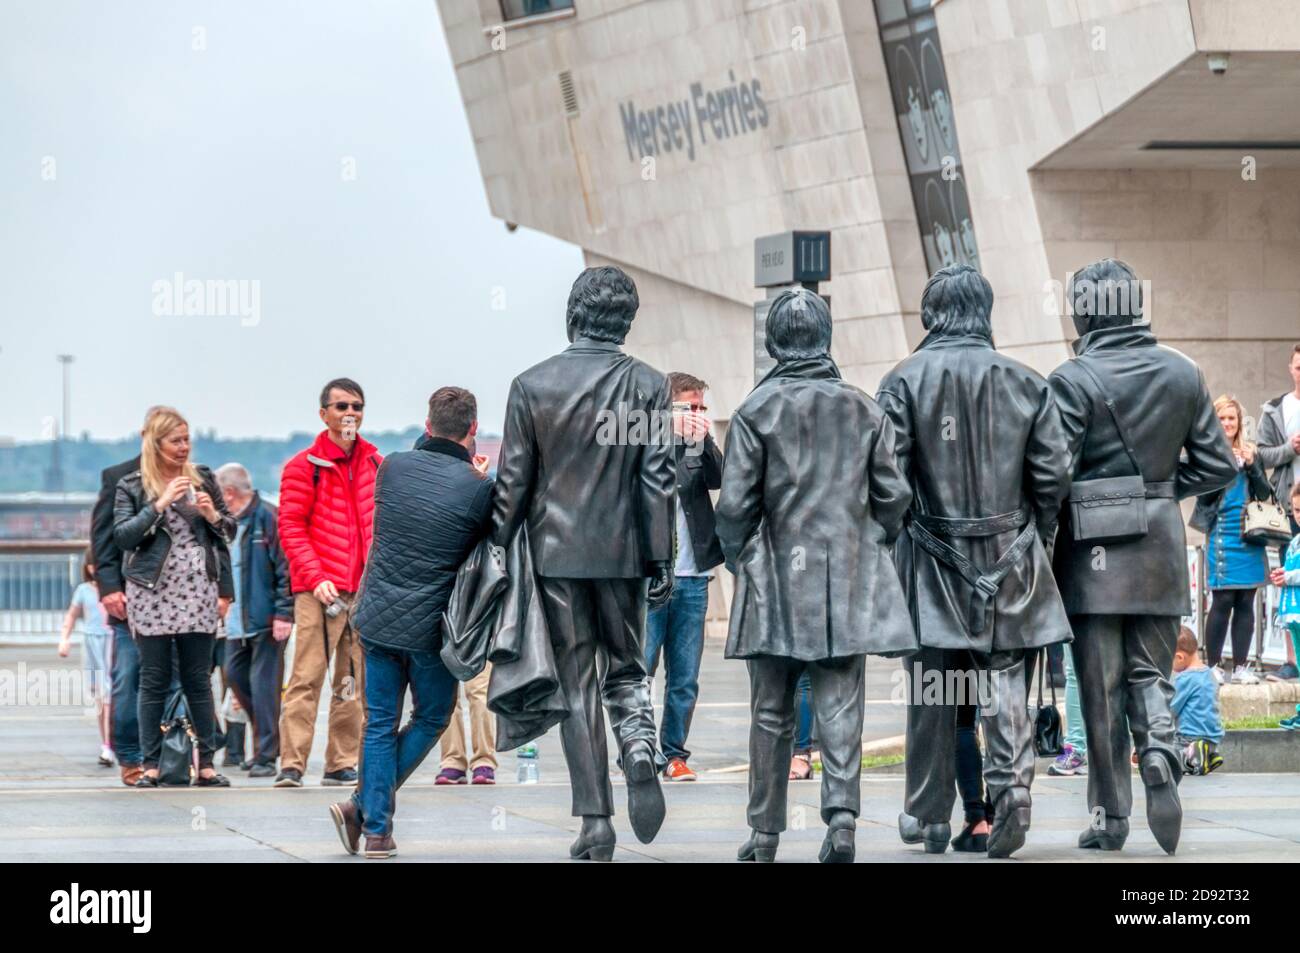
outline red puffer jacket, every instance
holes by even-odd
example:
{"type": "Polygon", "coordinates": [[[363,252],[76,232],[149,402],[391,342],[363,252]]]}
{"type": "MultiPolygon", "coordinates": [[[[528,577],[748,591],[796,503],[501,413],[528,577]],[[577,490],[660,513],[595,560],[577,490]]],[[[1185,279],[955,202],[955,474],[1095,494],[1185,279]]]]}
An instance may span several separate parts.
{"type": "Polygon", "coordinates": [[[331,580],[341,592],[356,592],[371,544],[375,477],[382,459],[375,446],[358,435],[350,457],[322,431],[311,447],[294,456],[283,468],[280,492],[278,525],[281,543],[289,563],[292,592],[312,592],[322,581],[331,580]]]}

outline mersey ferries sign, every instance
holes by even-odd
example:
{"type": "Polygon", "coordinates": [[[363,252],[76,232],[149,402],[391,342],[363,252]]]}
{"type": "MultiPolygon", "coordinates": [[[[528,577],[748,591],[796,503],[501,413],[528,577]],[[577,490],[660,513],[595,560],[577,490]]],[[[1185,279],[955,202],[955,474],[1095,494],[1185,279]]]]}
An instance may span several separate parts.
{"type": "Polygon", "coordinates": [[[631,100],[619,105],[629,159],[635,160],[684,150],[692,162],[696,157],[697,145],[750,133],[769,125],[769,109],[763,98],[760,80],[737,83],[734,71],[728,71],[730,85],[706,90],[702,83],[696,82],[689,87],[689,97],[640,110],[631,100]]]}

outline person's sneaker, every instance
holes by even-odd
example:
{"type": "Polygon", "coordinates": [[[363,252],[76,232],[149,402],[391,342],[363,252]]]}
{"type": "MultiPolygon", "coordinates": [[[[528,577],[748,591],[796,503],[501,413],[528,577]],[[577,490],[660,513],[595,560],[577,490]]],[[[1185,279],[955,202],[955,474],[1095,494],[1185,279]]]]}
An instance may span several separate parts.
{"type": "Polygon", "coordinates": [[[481,766],[473,769],[471,783],[477,785],[495,785],[495,772],[493,768],[489,766],[481,766]]]}
{"type": "Polygon", "coordinates": [[[1218,686],[1225,684],[1225,678],[1223,670],[1220,666],[1216,665],[1211,667],[1212,676],[1218,686]]]}
{"type": "Polygon", "coordinates": [[[361,827],[361,820],[358,815],[355,803],[350,799],[344,802],[332,804],[329,810],[341,842],[347,852],[354,855],[357,853],[362,832],[361,827]]]}
{"type": "Polygon", "coordinates": [[[354,768],[346,768],[324,773],[321,782],[323,786],[341,786],[356,785],[358,778],[358,774],[354,768]]]}
{"type": "Polygon", "coordinates": [[[1231,680],[1231,684],[1246,685],[1252,685],[1259,684],[1260,680],[1258,676],[1246,666],[1237,666],[1234,670],[1231,680]]]}
{"type": "Polygon", "coordinates": [[[1279,723],[1279,727],[1286,730],[1300,730],[1300,707],[1298,707],[1297,712],[1290,717],[1282,719],[1279,723]]]}
{"type": "Polygon", "coordinates": [[[1086,759],[1070,744],[1065,744],[1062,752],[1048,768],[1047,773],[1053,776],[1080,776],[1085,774],[1086,759]]]}
{"type": "Polygon", "coordinates": [[[296,769],[283,769],[275,779],[274,786],[284,788],[299,788],[303,786],[302,779],[302,772],[296,769]]]}
{"type": "Polygon", "coordinates": [[[1285,663],[1276,670],[1268,672],[1264,675],[1264,680],[1270,682],[1276,682],[1295,681],[1300,673],[1292,663],[1285,663]]]}
{"type": "Polygon", "coordinates": [[[273,764],[265,763],[253,763],[245,768],[250,778],[255,778],[276,777],[276,770],[273,764]]]}
{"type": "Polygon", "coordinates": [[[367,859],[387,859],[397,855],[397,847],[391,835],[366,835],[364,854],[367,859]]]}
{"type": "Polygon", "coordinates": [[[113,763],[113,752],[108,746],[102,746],[100,754],[97,760],[97,764],[102,767],[111,767],[113,763]]]}
{"type": "Polygon", "coordinates": [[[454,768],[442,768],[434,780],[435,785],[460,785],[466,783],[466,772],[462,770],[454,768]]]}
{"type": "Polygon", "coordinates": [[[664,779],[671,782],[688,782],[697,780],[697,775],[682,758],[673,757],[664,770],[664,779]]]}

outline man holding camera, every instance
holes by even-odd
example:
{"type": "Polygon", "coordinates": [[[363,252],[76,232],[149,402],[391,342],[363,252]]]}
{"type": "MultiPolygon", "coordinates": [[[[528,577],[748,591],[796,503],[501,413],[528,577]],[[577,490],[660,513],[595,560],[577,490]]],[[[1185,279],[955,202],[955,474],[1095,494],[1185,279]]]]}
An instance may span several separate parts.
{"type": "Polygon", "coordinates": [[[296,636],[291,676],[284,695],[281,722],[281,770],[274,784],[278,787],[300,787],[311,748],[320,694],[332,655],[338,654],[332,681],[323,785],[355,784],[364,713],[362,706],[364,664],[360,643],[348,624],[348,607],[360,581],[371,542],[375,480],[382,458],[375,447],[359,435],[364,409],[362,386],[344,377],[327,382],[320,395],[320,417],[326,427],[311,446],[294,457],[283,468],[280,497],[279,534],[289,564],[296,636]]]}

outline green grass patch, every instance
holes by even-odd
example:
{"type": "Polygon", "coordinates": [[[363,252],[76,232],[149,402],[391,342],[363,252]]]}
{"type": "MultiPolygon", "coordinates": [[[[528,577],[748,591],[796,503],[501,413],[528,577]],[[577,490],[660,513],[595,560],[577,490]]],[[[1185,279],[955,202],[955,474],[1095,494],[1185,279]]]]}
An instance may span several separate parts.
{"type": "Polygon", "coordinates": [[[1242,718],[1231,720],[1224,723],[1225,730],[1273,729],[1279,727],[1279,716],[1272,716],[1253,715],[1242,718]]]}
{"type": "MultiPolygon", "coordinates": [[[[883,755],[872,755],[864,756],[861,760],[861,765],[863,769],[891,766],[904,763],[905,759],[904,754],[887,754],[883,755]]],[[[820,760],[815,760],[811,763],[815,773],[820,773],[822,769],[822,764],[820,760]]]]}

